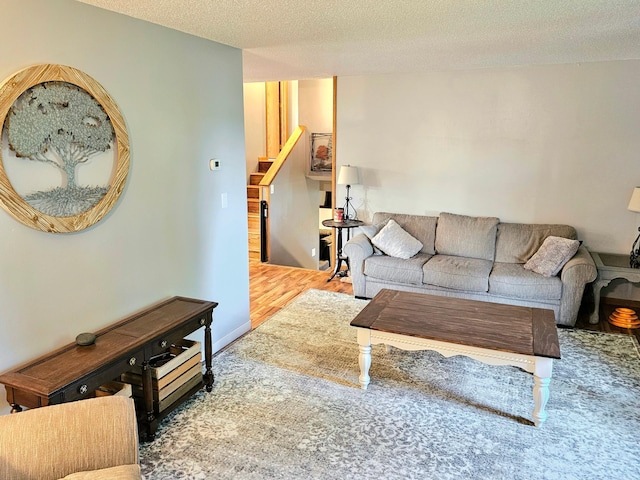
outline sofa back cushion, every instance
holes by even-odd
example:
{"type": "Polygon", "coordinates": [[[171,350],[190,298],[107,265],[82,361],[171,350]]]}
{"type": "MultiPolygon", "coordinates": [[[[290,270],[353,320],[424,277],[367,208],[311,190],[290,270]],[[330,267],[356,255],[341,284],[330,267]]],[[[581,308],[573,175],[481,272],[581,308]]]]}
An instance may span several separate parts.
{"type": "Polygon", "coordinates": [[[374,225],[385,224],[389,219],[393,219],[408,233],[422,243],[421,253],[435,254],[435,239],[436,225],[438,221],[438,217],[403,214],[398,214],[383,212],[377,212],[373,215],[372,222],[374,225]]]}
{"type": "Polygon", "coordinates": [[[496,234],[499,221],[498,217],[474,217],[443,212],[439,218],[436,231],[435,247],[438,254],[481,259],[493,261],[495,256],[496,234]]]}
{"type": "Polygon", "coordinates": [[[554,236],[572,239],[577,239],[577,235],[575,229],[569,225],[549,224],[530,224],[508,223],[500,223],[498,227],[496,243],[496,251],[495,262],[516,263],[524,264],[536,253],[544,241],[549,236],[554,236]]]}

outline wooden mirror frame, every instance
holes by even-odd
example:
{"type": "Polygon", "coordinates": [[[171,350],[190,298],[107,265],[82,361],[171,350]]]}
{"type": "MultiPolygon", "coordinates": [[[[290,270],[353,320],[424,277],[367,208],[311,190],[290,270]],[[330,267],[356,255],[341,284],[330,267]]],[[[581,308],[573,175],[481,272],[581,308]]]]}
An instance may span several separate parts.
{"type": "Polygon", "coordinates": [[[85,229],[101,220],[115,204],[124,188],[129,168],[130,157],[128,136],[124,120],[115,102],[101,85],[87,74],[72,67],[53,64],[41,64],[26,68],[16,73],[0,84],[0,134],[10,108],[19,97],[28,89],[45,82],[54,81],[65,82],[80,87],[91,95],[102,107],[110,119],[115,135],[115,143],[116,168],[108,192],[90,209],[73,216],[58,217],[45,214],[32,207],[16,192],[6,174],[2,160],[2,152],[0,148],[0,205],[18,221],[34,229],[52,233],[66,233],[79,231],[85,229]]]}

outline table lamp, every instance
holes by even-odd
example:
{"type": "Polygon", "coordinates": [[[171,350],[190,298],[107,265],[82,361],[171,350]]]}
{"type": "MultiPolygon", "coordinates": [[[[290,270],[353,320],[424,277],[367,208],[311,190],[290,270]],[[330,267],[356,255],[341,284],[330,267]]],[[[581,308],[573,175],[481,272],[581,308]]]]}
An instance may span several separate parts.
{"type": "Polygon", "coordinates": [[[357,219],[357,211],[351,207],[350,202],[351,199],[350,192],[351,185],[355,185],[359,184],[359,176],[357,167],[348,165],[343,165],[340,167],[337,184],[342,185],[346,185],[346,201],[344,209],[344,221],[357,219]],[[350,215],[350,208],[354,211],[353,216],[350,215]]]}
{"type": "MultiPolygon", "coordinates": [[[[634,242],[630,254],[630,268],[640,268],[640,233],[637,237],[634,242]]],[[[640,213],[640,187],[635,187],[632,194],[628,207],[628,210],[640,213]]],[[[638,231],[640,232],[640,227],[639,226],[638,231]]]]}

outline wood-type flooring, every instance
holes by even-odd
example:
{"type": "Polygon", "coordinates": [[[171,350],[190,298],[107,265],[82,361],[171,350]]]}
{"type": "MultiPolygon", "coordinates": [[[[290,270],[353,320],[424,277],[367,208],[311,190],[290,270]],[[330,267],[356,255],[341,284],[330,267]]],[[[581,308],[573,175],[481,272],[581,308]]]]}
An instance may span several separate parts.
{"type": "Polygon", "coordinates": [[[332,271],[322,271],[274,265],[262,263],[258,260],[249,259],[250,279],[250,316],[253,329],[255,328],[285,306],[300,294],[310,289],[317,289],[352,294],[353,292],[352,285],[341,281],[339,276],[327,283],[332,271]]]}
{"type": "MultiPolygon", "coordinates": [[[[250,313],[252,328],[255,328],[293,300],[295,297],[309,289],[316,289],[353,294],[352,285],[343,281],[337,277],[327,283],[332,271],[319,271],[261,263],[259,260],[249,259],[250,281],[250,313]]],[[[628,307],[640,312],[640,302],[603,298],[600,307],[600,320],[598,324],[594,325],[589,324],[588,317],[594,305],[587,302],[583,305],[579,313],[576,328],[615,333],[621,333],[633,335],[640,341],[640,329],[624,329],[610,324],[607,320],[608,316],[618,307],[628,307]]]]}

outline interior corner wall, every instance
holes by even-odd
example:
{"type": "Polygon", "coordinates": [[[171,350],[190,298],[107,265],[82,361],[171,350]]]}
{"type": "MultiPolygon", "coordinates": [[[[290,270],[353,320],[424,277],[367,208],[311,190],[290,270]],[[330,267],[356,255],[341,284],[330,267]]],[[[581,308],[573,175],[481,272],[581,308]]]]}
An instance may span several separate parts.
{"type": "Polygon", "coordinates": [[[273,190],[270,195],[269,208],[270,253],[269,260],[270,264],[312,269],[318,269],[319,242],[318,219],[318,197],[317,182],[306,178],[306,163],[308,148],[308,134],[305,132],[292,151],[275,178],[272,186],[273,190]],[[311,248],[316,248],[316,257],[311,256],[311,248]]]}
{"type": "MultiPolygon", "coordinates": [[[[250,329],[249,309],[244,136],[243,132],[242,51],[71,0],[3,0],[0,38],[5,46],[0,61],[0,79],[6,79],[20,69],[39,63],[65,64],[83,71],[100,83],[117,103],[125,119],[131,146],[131,164],[125,189],[113,209],[97,225],[73,234],[52,234],[36,231],[19,223],[0,209],[0,371],[4,371],[73,341],[78,333],[95,331],[153,303],[177,294],[220,302],[214,313],[214,348],[218,348],[250,329]],[[222,159],[222,169],[209,171],[209,158],[222,159]],[[222,208],[221,195],[227,195],[227,208],[222,208]]],[[[0,387],[0,413],[8,412],[4,390],[0,387]]]]}
{"type": "MultiPolygon", "coordinates": [[[[640,215],[626,210],[633,188],[640,184],[640,60],[540,66],[429,73],[342,77],[338,78],[337,123],[340,151],[337,161],[360,167],[362,185],[352,187],[351,193],[361,219],[369,220],[375,211],[384,211],[423,214],[437,214],[444,211],[468,215],[495,216],[507,222],[564,223],[575,226],[579,237],[590,250],[628,254],[637,233],[640,215]]],[[[622,292],[640,299],[638,293],[622,292]]],[[[621,293],[603,292],[620,298],[621,293]]]]}

